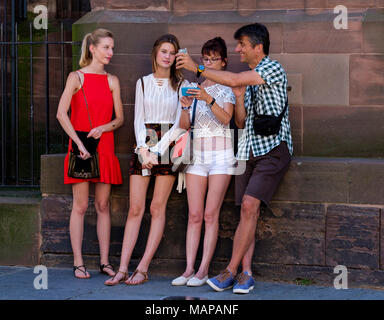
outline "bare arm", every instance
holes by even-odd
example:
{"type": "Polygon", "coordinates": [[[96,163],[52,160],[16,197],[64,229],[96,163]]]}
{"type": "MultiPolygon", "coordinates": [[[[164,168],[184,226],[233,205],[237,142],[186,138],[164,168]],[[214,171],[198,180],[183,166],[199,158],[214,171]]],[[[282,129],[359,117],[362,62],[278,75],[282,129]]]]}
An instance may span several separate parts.
{"type": "Polygon", "coordinates": [[[235,122],[237,127],[241,129],[245,128],[245,123],[246,115],[247,115],[244,103],[244,96],[246,87],[242,87],[236,87],[232,88],[232,90],[236,97],[235,118],[235,122]]]}
{"type": "MultiPolygon", "coordinates": [[[[211,108],[212,113],[213,113],[218,120],[225,125],[227,125],[230,121],[232,117],[233,113],[233,104],[229,103],[224,103],[224,108],[221,108],[215,101],[211,108]]],[[[208,94],[206,90],[199,85],[197,86],[201,89],[200,90],[196,89],[190,89],[189,88],[188,93],[194,94],[193,95],[196,99],[205,101],[208,105],[209,104],[213,101],[213,97],[208,94]]]]}
{"type": "Polygon", "coordinates": [[[211,109],[213,113],[219,121],[225,125],[229,124],[233,114],[234,105],[228,102],[226,102],[224,103],[224,107],[222,108],[215,102],[211,109]]]}
{"type": "MultiPolygon", "coordinates": [[[[252,70],[236,73],[228,71],[217,70],[206,68],[202,74],[204,77],[213,81],[230,87],[234,87],[250,85],[256,85],[265,84],[265,82],[256,71],[252,70]]],[[[188,54],[183,53],[179,53],[175,56],[177,57],[177,61],[176,65],[177,69],[183,68],[190,71],[195,72],[197,71],[197,65],[188,54]]]]}
{"type": "Polygon", "coordinates": [[[122,103],[121,98],[121,92],[120,83],[118,77],[114,76],[111,76],[111,89],[113,97],[114,105],[115,119],[113,120],[109,123],[104,125],[104,132],[113,131],[122,126],[124,122],[124,116],[122,103]]]}
{"type": "Polygon", "coordinates": [[[68,111],[70,107],[72,96],[76,91],[80,89],[80,81],[78,76],[75,72],[71,72],[68,77],[64,91],[60,99],[57,113],[56,117],[64,130],[72,140],[78,147],[80,152],[80,156],[84,159],[88,158],[90,155],[77,135],[68,116],[68,111]]]}
{"type": "MultiPolygon", "coordinates": [[[[190,112],[183,110],[181,115],[179,123],[179,127],[182,129],[188,130],[190,126],[191,122],[190,121],[190,112]]],[[[180,100],[182,107],[186,107],[191,106],[192,102],[193,102],[193,98],[191,97],[182,96],[180,99],[180,100]]]]}

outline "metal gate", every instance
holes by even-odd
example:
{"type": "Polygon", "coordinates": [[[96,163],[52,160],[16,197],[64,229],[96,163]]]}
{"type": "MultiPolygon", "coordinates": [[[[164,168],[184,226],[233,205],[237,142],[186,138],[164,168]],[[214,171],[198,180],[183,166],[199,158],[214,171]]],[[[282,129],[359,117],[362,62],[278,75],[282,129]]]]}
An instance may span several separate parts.
{"type": "MultiPolygon", "coordinates": [[[[35,30],[32,22],[17,24],[12,13],[12,21],[7,21],[7,8],[5,7],[4,19],[0,26],[0,46],[1,56],[0,65],[1,104],[0,123],[1,127],[0,150],[0,187],[38,187],[40,178],[40,154],[59,153],[64,152],[66,148],[67,138],[64,132],[58,125],[55,116],[59,97],[64,88],[66,78],[72,67],[72,52],[73,46],[80,46],[79,42],[65,41],[64,32],[65,26],[63,22],[53,27],[56,39],[49,39],[51,32],[47,32],[51,27],[45,30],[35,30]],[[49,53],[54,52],[54,57],[49,53]]],[[[12,0],[12,11],[14,4],[12,0]]]]}

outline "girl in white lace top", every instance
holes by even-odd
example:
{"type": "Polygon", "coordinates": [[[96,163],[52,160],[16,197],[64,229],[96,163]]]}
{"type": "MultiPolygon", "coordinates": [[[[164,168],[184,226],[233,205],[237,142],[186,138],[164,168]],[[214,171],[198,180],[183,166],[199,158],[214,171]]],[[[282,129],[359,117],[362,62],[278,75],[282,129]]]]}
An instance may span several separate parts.
{"type": "MultiPolygon", "coordinates": [[[[183,109],[180,119],[180,128],[185,129],[190,128],[191,114],[191,107],[194,97],[198,100],[196,107],[195,128],[193,132],[193,162],[186,171],[186,183],[189,211],[189,216],[186,241],[187,266],[183,274],[172,281],[173,285],[201,286],[208,280],[208,270],[216,245],[218,234],[218,227],[219,215],[223,200],[232,176],[235,160],[233,152],[229,123],[233,114],[235,99],[231,88],[215,83],[209,80],[205,80],[198,89],[188,89],[188,93],[193,94],[193,98],[184,96],[180,99],[183,109]],[[201,228],[204,220],[205,228],[203,255],[199,270],[195,274],[194,267],[201,234],[201,228]]],[[[203,44],[202,53],[202,62],[206,68],[212,68],[218,70],[225,69],[227,64],[227,51],[225,41],[221,38],[215,38],[203,44]]]]}
{"type": "MultiPolygon", "coordinates": [[[[229,123],[235,101],[235,97],[230,87],[225,86],[206,80],[202,84],[203,91],[199,90],[194,91],[193,89],[189,92],[196,92],[198,101],[196,109],[194,137],[194,164],[206,165],[214,162],[217,164],[234,164],[235,160],[233,152],[231,134],[229,123]],[[215,101],[213,106],[209,106],[214,97],[215,101]]],[[[194,166],[189,166],[188,173],[196,172],[194,166]]],[[[205,176],[212,174],[208,172],[205,176]]]]}

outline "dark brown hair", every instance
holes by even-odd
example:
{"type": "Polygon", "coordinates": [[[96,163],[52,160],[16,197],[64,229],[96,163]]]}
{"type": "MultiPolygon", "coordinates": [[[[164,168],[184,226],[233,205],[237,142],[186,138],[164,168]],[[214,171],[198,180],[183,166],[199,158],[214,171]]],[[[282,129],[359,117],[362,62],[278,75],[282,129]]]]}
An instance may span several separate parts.
{"type": "Polygon", "coordinates": [[[263,25],[258,23],[254,23],[254,24],[247,25],[240,28],[235,32],[234,37],[236,40],[240,40],[242,36],[247,36],[253,48],[258,44],[262,44],[263,46],[263,51],[265,55],[269,54],[270,41],[269,37],[269,33],[267,27],[263,25]]]}
{"type": "MultiPolygon", "coordinates": [[[[176,54],[177,53],[180,47],[178,40],[174,35],[170,34],[166,34],[161,36],[155,41],[155,42],[152,49],[152,68],[153,72],[156,72],[157,64],[156,62],[156,58],[158,51],[163,43],[169,43],[173,45],[175,49],[176,54]]],[[[170,73],[171,87],[176,91],[180,82],[183,80],[183,76],[181,70],[176,69],[176,58],[175,60],[171,67],[170,73]]]]}
{"type": "Polygon", "coordinates": [[[225,63],[223,70],[225,70],[227,66],[227,49],[225,41],[220,37],[216,37],[212,39],[211,39],[204,43],[201,52],[202,55],[208,55],[211,53],[218,53],[222,59],[225,63]]]}

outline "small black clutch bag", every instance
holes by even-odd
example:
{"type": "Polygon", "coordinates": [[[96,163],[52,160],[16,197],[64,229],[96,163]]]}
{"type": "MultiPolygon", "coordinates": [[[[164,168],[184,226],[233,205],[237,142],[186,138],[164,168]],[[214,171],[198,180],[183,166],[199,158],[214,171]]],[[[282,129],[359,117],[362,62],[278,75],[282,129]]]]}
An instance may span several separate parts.
{"type": "MultiPolygon", "coordinates": [[[[87,138],[88,132],[80,131],[76,131],[76,133],[82,142],[84,146],[90,154],[90,158],[83,160],[80,156],[80,152],[77,145],[72,140],[72,149],[69,153],[68,170],[68,176],[73,178],[84,179],[100,178],[99,161],[99,157],[97,149],[99,143],[99,139],[94,139],[93,137],[87,138]]],[[[83,87],[81,86],[83,93],[86,105],[91,129],[92,129],[92,125],[89,113],[87,101],[85,96],[83,87]]],[[[81,79],[79,75],[80,82],[81,84],[81,79]]]]}
{"type": "Polygon", "coordinates": [[[91,156],[90,158],[83,160],[80,156],[80,152],[76,144],[72,142],[72,149],[69,154],[68,171],[68,176],[73,178],[84,179],[100,178],[99,165],[99,156],[96,150],[100,139],[86,138],[89,132],[77,131],[76,132],[78,136],[91,156]]]}

